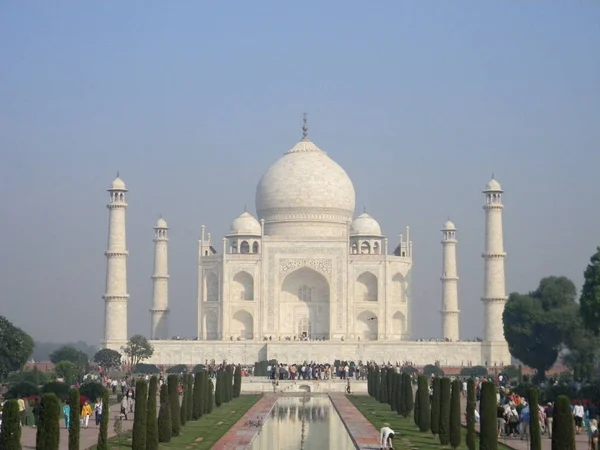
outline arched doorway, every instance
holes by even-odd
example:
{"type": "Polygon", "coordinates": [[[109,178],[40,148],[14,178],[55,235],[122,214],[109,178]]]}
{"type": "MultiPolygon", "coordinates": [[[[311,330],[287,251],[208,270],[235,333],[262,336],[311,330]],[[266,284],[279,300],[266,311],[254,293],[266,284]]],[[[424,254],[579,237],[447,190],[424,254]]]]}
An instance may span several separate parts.
{"type": "Polygon", "coordinates": [[[398,311],[393,316],[393,333],[399,337],[401,337],[406,331],[406,323],[404,314],[402,312],[398,311]]]}
{"type": "Polygon", "coordinates": [[[205,320],[206,340],[216,340],[218,337],[218,318],[216,312],[212,310],[207,310],[205,316],[205,320]]]}
{"type": "Polygon", "coordinates": [[[254,288],[254,283],[253,278],[248,272],[243,271],[236,273],[233,279],[232,301],[240,301],[253,300],[254,288]]]}
{"type": "Polygon", "coordinates": [[[239,337],[242,339],[247,339],[249,340],[253,338],[253,319],[252,315],[248,312],[244,310],[238,310],[233,316],[233,320],[231,326],[231,332],[234,337],[239,337]]]}
{"type": "Polygon", "coordinates": [[[355,325],[356,332],[359,337],[363,340],[378,340],[378,320],[377,315],[370,311],[362,311],[358,316],[355,325]]]}
{"type": "Polygon", "coordinates": [[[302,267],[288,274],[283,281],[280,296],[280,316],[278,333],[280,336],[301,339],[324,339],[329,338],[330,294],[330,287],[328,281],[323,275],[308,267],[302,267]]]}
{"type": "Polygon", "coordinates": [[[378,301],[378,282],[377,278],[373,273],[369,272],[364,272],[358,276],[355,289],[355,299],[357,302],[372,301],[378,301]]]}
{"type": "Polygon", "coordinates": [[[407,285],[405,277],[400,273],[398,273],[393,276],[392,281],[392,301],[397,302],[406,302],[406,293],[407,285]]]}

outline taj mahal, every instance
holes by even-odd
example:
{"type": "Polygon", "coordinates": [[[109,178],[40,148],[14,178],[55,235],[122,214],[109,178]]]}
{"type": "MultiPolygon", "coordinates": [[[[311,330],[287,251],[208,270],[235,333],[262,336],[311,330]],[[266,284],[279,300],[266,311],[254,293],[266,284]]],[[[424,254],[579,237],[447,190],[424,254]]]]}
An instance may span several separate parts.
{"type": "MultiPolygon", "coordinates": [[[[483,253],[484,274],[482,300],[484,307],[484,337],[478,342],[460,341],[459,323],[458,278],[456,261],[457,229],[449,220],[441,229],[442,337],[439,341],[411,341],[411,291],[419,287],[412,286],[413,250],[409,227],[397,238],[388,240],[377,221],[365,212],[355,217],[355,190],[351,179],[340,166],[308,138],[308,129],[305,117],[301,140],[264,172],[256,189],[256,217],[246,210],[233,220],[229,232],[220,242],[202,225],[198,242],[197,337],[192,340],[171,339],[169,325],[168,225],[161,216],[154,228],[155,254],[149,336],[155,352],[148,362],[161,365],[184,364],[192,365],[211,360],[248,364],[273,359],[284,362],[349,360],[407,362],[417,365],[465,366],[472,365],[499,366],[510,363],[511,359],[503,332],[502,313],[506,302],[502,221],[502,188],[494,178],[484,188],[485,239],[483,253]]],[[[105,334],[102,346],[120,351],[128,339],[128,310],[126,225],[127,187],[118,175],[109,188],[109,224],[105,300],[105,334]]]]}

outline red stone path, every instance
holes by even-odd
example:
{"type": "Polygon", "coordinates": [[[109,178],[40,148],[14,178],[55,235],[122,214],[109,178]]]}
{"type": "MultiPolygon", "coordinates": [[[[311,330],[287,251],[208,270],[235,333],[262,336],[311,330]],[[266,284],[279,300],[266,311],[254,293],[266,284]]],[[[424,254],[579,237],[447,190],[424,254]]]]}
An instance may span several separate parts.
{"type": "Polygon", "coordinates": [[[380,449],[379,442],[379,433],[375,428],[351,402],[347,398],[345,394],[339,393],[331,393],[329,396],[335,408],[340,416],[354,443],[358,449],[363,450],[372,449],[376,450],[380,449]]]}
{"type": "Polygon", "coordinates": [[[278,398],[276,394],[265,394],[258,402],[254,404],[238,422],[211,448],[214,450],[236,450],[247,449],[258,432],[259,428],[255,426],[246,424],[250,421],[255,423],[260,420],[264,423],[267,419],[278,398]]]}

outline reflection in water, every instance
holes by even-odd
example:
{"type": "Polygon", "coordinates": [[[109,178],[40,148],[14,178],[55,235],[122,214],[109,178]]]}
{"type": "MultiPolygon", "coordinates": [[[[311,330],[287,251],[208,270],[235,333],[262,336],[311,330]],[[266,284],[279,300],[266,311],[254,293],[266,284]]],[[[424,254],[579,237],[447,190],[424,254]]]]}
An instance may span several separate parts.
{"type": "Polygon", "coordinates": [[[274,406],[260,433],[253,441],[251,449],[256,450],[347,450],[356,448],[352,442],[342,422],[328,397],[324,396],[306,396],[301,397],[297,396],[281,397],[274,406]]]}

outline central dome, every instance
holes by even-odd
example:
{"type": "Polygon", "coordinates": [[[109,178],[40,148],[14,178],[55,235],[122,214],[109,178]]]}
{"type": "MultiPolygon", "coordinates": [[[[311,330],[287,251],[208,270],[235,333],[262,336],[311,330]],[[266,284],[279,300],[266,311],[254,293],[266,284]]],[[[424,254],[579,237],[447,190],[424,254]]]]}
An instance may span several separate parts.
{"type": "Polygon", "coordinates": [[[297,236],[302,235],[329,236],[346,236],[354,212],[355,202],[355,192],[352,182],[344,170],[324,152],[305,137],[268,169],[258,184],[256,192],[256,210],[259,217],[265,220],[265,234],[297,236]]]}

